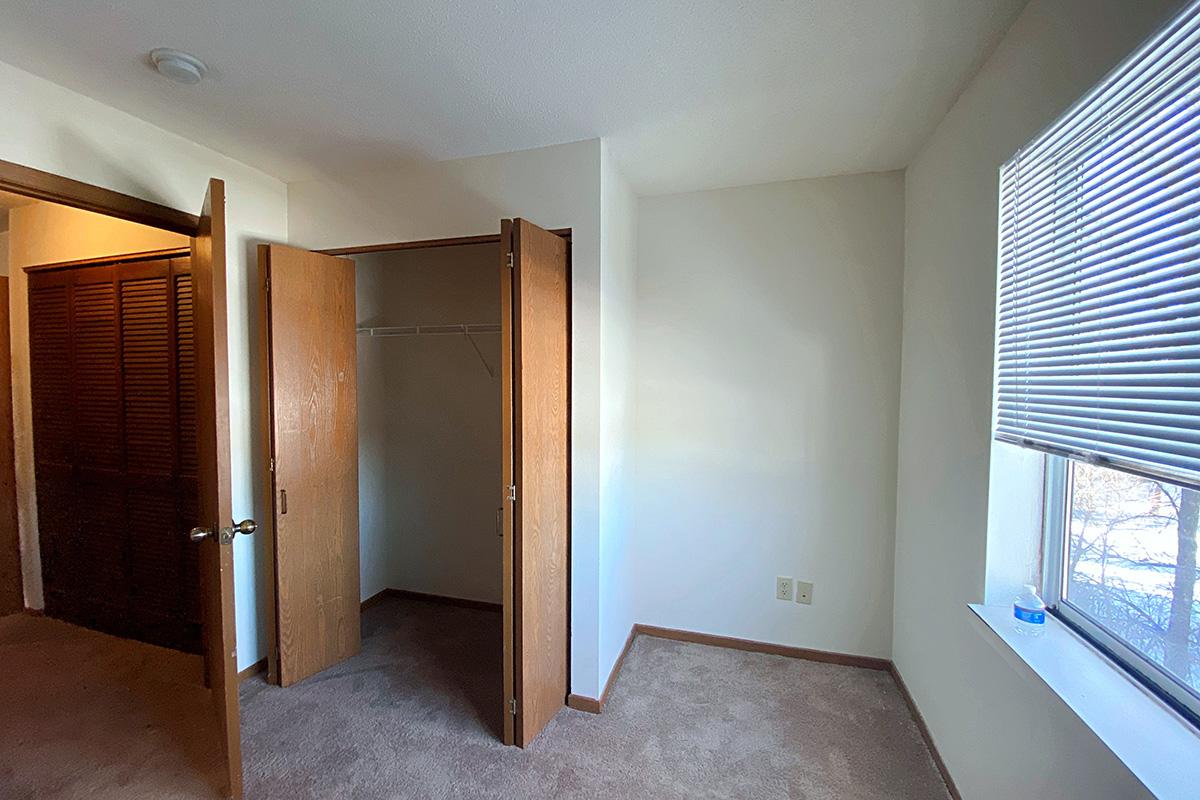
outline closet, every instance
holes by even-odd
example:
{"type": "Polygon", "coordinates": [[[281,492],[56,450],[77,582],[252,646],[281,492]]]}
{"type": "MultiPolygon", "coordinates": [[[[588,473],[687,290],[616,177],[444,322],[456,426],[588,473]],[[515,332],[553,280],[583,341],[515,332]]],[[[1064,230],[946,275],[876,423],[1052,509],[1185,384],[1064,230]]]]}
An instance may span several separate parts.
{"type": "Polygon", "coordinates": [[[499,254],[496,244],[482,244],[355,255],[358,363],[360,549],[363,567],[362,593],[366,598],[389,588],[500,606],[501,554],[498,522],[501,439],[499,254]]]}
{"type": "Polygon", "coordinates": [[[187,251],[179,251],[28,272],[31,385],[38,523],[46,615],[111,634],[194,653],[202,652],[197,550],[183,534],[197,519],[196,387],[191,270],[187,251]]]}
{"type": "Polygon", "coordinates": [[[396,692],[439,697],[457,708],[455,680],[427,687],[407,686],[402,674],[418,649],[437,660],[471,658],[495,667],[484,704],[504,720],[496,732],[507,744],[527,745],[564,705],[568,691],[570,488],[570,231],[553,232],[516,218],[500,221],[500,234],[348,248],[320,253],[275,244],[259,246],[264,407],[267,527],[274,594],[267,679],[286,687],[362,653],[363,663],[397,669],[396,692]],[[434,643],[453,624],[470,631],[495,630],[495,638],[471,632],[462,652],[434,643]],[[469,607],[471,615],[438,614],[430,605],[469,607]],[[375,605],[367,631],[359,611],[375,605]]]}

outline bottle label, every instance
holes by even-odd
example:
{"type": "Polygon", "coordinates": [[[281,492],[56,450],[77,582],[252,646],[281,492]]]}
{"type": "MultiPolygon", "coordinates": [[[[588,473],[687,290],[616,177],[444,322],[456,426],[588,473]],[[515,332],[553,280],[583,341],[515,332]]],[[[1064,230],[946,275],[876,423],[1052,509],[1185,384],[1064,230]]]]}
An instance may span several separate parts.
{"type": "Polygon", "coordinates": [[[1014,606],[1014,617],[1019,620],[1027,623],[1040,625],[1045,623],[1045,610],[1031,610],[1014,606]]]}

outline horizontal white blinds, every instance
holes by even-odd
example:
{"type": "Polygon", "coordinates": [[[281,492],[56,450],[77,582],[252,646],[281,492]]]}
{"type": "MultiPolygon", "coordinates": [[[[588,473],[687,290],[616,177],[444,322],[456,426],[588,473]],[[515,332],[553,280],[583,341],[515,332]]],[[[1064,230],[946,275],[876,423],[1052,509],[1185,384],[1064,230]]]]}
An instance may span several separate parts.
{"type": "Polygon", "coordinates": [[[1196,3],[1120,65],[1102,83],[1005,164],[1001,172],[996,438],[1200,487],[1200,3],[1196,3]]]}

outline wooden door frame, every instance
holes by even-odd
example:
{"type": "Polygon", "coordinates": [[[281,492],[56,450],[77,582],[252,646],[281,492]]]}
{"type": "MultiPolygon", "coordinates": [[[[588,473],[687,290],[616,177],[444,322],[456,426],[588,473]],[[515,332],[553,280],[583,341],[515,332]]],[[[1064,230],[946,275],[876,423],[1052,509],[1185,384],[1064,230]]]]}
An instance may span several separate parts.
{"type": "Polygon", "coordinates": [[[153,202],[11,162],[0,160],[0,190],[44,201],[72,207],[193,237],[199,233],[199,218],[195,215],[153,202]]]}
{"type": "MultiPolygon", "coordinates": [[[[318,253],[336,256],[358,255],[417,249],[429,249],[445,247],[493,244],[498,245],[502,244],[502,233],[406,241],[367,245],[356,245],[313,250],[318,253]]],[[[548,231],[567,240],[569,246],[572,236],[572,228],[559,228],[548,231]]]]}
{"type": "MultiPolygon", "coordinates": [[[[573,483],[572,455],[573,343],[573,265],[572,228],[555,228],[548,231],[565,239],[567,246],[567,425],[567,583],[571,586],[573,483]]],[[[499,247],[504,241],[503,231],[489,234],[404,241],[365,245],[351,245],[313,250],[318,253],[335,256],[351,256],[409,250],[491,244],[499,247]]],[[[273,562],[275,549],[273,512],[274,492],[269,489],[266,508],[272,511],[267,522],[270,553],[269,608],[276,609],[277,603],[273,562]]],[[[258,466],[267,477],[266,485],[270,486],[271,450],[269,439],[271,402],[269,395],[264,398],[260,410],[260,424],[268,437],[263,448],[263,463],[258,466]]],[[[277,624],[273,615],[269,622],[268,679],[272,684],[278,681],[277,656],[277,624]]],[[[269,347],[264,332],[260,337],[260,360],[264,385],[269,385],[269,347]]],[[[569,685],[571,664],[571,618],[572,594],[569,587],[566,600],[567,636],[567,672],[569,685]]],[[[259,275],[259,309],[260,331],[264,331],[267,320],[266,290],[262,283],[264,276],[259,275]]],[[[506,726],[510,718],[505,714],[506,726]]],[[[514,541],[510,531],[509,540],[514,541]]]]}
{"type": "Polygon", "coordinates": [[[150,251],[131,252],[131,253],[29,265],[22,268],[25,273],[35,273],[82,268],[96,266],[107,266],[175,258],[190,257],[190,247],[177,247],[150,251]]]}

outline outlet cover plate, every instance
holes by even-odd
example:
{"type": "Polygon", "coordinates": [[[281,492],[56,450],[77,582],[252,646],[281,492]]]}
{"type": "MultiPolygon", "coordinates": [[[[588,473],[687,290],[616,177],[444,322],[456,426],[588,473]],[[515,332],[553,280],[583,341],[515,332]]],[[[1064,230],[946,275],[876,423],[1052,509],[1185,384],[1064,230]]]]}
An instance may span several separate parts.
{"type": "Polygon", "coordinates": [[[811,582],[799,581],[795,581],[795,599],[797,603],[812,605],[813,589],[813,585],[811,582]]]}
{"type": "Polygon", "coordinates": [[[789,577],[784,577],[780,576],[776,578],[776,598],[780,600],[789,601],[793,600],[793,579],[789,577]]]}

